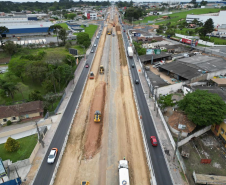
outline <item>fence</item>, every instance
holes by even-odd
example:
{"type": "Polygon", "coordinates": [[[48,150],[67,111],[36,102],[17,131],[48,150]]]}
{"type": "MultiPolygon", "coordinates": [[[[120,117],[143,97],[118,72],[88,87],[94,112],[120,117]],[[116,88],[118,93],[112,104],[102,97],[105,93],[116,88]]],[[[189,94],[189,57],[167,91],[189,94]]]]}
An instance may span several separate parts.
{"type": "Polygon", "coordinates": [[[197,137],[210,130],[211,129],[211,125],[209,126],[208,126],[196,132],[188,137],[184,139],[179,142],[178,143],[178,147],[179,147],[190,141],[193,137],[197,137]]]}

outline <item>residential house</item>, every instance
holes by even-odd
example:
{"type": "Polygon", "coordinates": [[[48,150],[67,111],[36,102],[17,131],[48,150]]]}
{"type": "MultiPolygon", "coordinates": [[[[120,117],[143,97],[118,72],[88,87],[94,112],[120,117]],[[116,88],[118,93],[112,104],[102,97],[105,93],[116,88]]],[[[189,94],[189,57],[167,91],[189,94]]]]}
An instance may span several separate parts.
{"type": "Polygon", "coordinates": [[[1,125],[5,125],[9,120],[12,122],[17,122],[21,120],[32,119],[42,118],[43,116],[44,108],[43,110],[43,105],[42,101],[34,101],[32,102],[25,103],[14,105],[4,106],[0,106],[0,123],[1,125]]]}
{"type": "Polygon", "coordinates": [[[215,125],[217,124],[212,125],[211,129],[214,134],[221,140],[225,148],[226,146],[226,119],[224,122],[219,125],[215,125]]]}

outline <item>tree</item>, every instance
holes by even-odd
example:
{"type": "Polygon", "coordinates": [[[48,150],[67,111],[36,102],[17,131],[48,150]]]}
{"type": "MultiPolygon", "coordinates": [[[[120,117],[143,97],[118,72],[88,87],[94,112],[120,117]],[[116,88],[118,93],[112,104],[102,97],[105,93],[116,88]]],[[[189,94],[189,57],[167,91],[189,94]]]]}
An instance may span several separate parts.
{"type": "Polygon", "coordinates": [[[77,39],[77,43],[83,45],[84,42],[86,41],[90,41],[89,34],[88,33],[80,32],[79,34],[78,32],[77,39]]]}
{"type": "Polygon", "coordinates": [[[88,41],[84,41],[83,44],[83,45],[86,49],[90,46],[91,42],[92,41],[86,40],[88,41]]]}
{"type": "Polygon", "coordinates": [[[71,46],[72,46],[70,42],[68,42],[65,44],[65,48],[68,52],[69,48],[71,48],[71,46]]]}
{"type": "Polygon", "coordinates": [[[158,102],[161,108],[161,110],[163,110],[167,107],[176,105],[175,104],[174,102],[173,104],[172,96],[174,95],[170,94],[165,96],[160,95],[158,102]]]}
{"type": "Polygon", "coordinates": [[[12,42],[14,41],[6,41],[4,47],[3,45],[3,50],[8,54],[11,56],[16,53],[17,49],[17,46],[12,42]]]}
{"type": "Polygon", "coordinates": [[[37,101],[38,100],[42,101],[43,99],[43,98],[40,91],[36,90],[32,91],[29,95],[29,101],[37,101]]]}
{"type": "Polygon", "coordinates": [[[85,21],[87,18],[87,17],[83,15],[82,16],[82,17],[85,21]]]}
{"type": "Polygon", "coordinates": [[[171,29],[167,29],[165,33],[167,34],[165,35],[175,36],[175,30],[171,29]]]}
{"type": "Polygon", "coordinates": [[[49,32],[53,31],[54,35],[55,33],[57,37],[58,46],[59,45],[58,38],[58,34],[59,32],[62,28],[62,26],[58,25],[53,25],[49,27],[48,32],[49,32]]]}
{"type": "Polygon", "coordinates": [[[203,27],[199,30],[199,35],[204,37],[207,35],[205,34],[212,33],[214,30],[214,24],[212,19],[210,17],[205,23],[203,27]]]}
{"type": "Polygon", "coordinates": [[[189,93],[181,100],[178,103],[179,108],[184,111],[187,115],[189,120],[196,124],[197,125],[202,126],[206,126],[214,124],[221,124],[223,121],[225,117],[226,113],[226,104],[218,94],[210,93],[207,91],[199,90],[194,91],[196,92],[189,93]]]}
{"type": "Polygon", "coordinates": [[[61,41],[62,39],[64,46],[67,38],[68,33],[67,35],[66,29],[61,29],[58,34],[59,34],[59,39],[60,37],[61,41]]]}
{"type": "Polygon", "coordinates": [[[201,6],[206,6],[207,5],[207,1],[202,0],[200,3],[201,6]]]}
{"type": "Polygon", "coordinates": [[[2,97],[4,94],[4,96],[9,94],[11,96],[12,100],[14,99],[14,95],[17,90],[18,92],[18,89],[15,82],[9,81],[3,80],[5,79],[0,79],[0,88],[2,97]]]}
{"type": "Polygon", "coordinates": [[[68,14],[67,15],[67,19],[72,19],[73,20],[76,16],[76,14],[72,13],[68,14]]]}
{"type": "Polygon", "coordinates": [[[2,38],[2,34],[8,33],[9,31],[9,29],[8,28],[4,26],[0,26],[0,36],[1,46],[3,46],[2,38]]]}
{"type": "Polygon", "coordinates": [[[16,140],[10,137],[9,137],[4,145],[4,149],[5,147],[6,151],[11,152],[17,151],[20,147],[20,143],[16,140]]]}

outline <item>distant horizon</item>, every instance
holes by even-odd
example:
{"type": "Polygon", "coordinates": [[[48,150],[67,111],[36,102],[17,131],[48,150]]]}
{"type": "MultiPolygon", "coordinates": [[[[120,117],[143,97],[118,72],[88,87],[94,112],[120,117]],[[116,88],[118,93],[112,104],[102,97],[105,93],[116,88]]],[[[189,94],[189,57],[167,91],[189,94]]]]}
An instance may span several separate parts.
{"type": "MultiPolygon", "coordinates": [[[[181,1],[175,0],[155,0],[152,2],[148,1],[150,0],[133,0],[133,2],[150,2],[150,3],[157,2],[191,2],[188,0],[179,0],[181,1]]],[[[19,2],[36,2],[37,0],[0,0],[0,2],[3,1],[19,2]]],[[[59,0],[38,0],[39,3],[40,2],[52,2],[56,1],[59,2],[59,0]]],[[[218,0],[212,1],[214,0],[206,0],[204,1],[213,2],[222,2],[220,1],[216,1],[218,0]]],[[[84,2],[89,1],[94,1],[94,2],[97,0],[83,0],[84,2]]],[[[118,2],[118,0],[114,1],[115,0],[109,0],[111,3],[111,1],[118,2]]],[[[104,1],[108,1],[106,0],[101,0],[98,2],[104,1]]],[[[131,0],[125,0],[127,1],[129,2],[131,0]]],[[[202,2],[200,1],[202,0],[198,1],[196,2],[202,2]]],[[[75,1],[73,2],[77,2],[79,1],[75,1]]],[[[121,0],[123,1],[125,1],[123,0],[121,0]]]]}

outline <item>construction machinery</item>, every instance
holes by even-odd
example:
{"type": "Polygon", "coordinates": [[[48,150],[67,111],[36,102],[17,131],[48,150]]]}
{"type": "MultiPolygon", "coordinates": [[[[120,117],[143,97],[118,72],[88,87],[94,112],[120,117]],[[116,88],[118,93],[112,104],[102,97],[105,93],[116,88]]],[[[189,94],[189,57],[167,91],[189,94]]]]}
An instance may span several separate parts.
{"type": "Polygon", "coordinates": [[[101,112],[100,111],[96,111],[94,115],[94,122],[100,122],[101,120],[101,112]]]}
{"type": "Polygon", "coordinates": [[[90,72],[89,79],[94,79],[94,73],[92,72],[90,72]]]}
{"type": "Polygon", "coordinates": [[[108,28],[107,30],[107,34],[110,35],[112,34],[112,28],[108,28]]]}
{"type": "Polygon", "coordinates": [[[104,66],[102,65],[100,65],[99,73],[102,74],[104,74],[104,66]]]}
{"type": "Polygon", "coordinates": [[[89,181],[83,181],[82,180],[81,185],[90,185],[89,181]]]}

